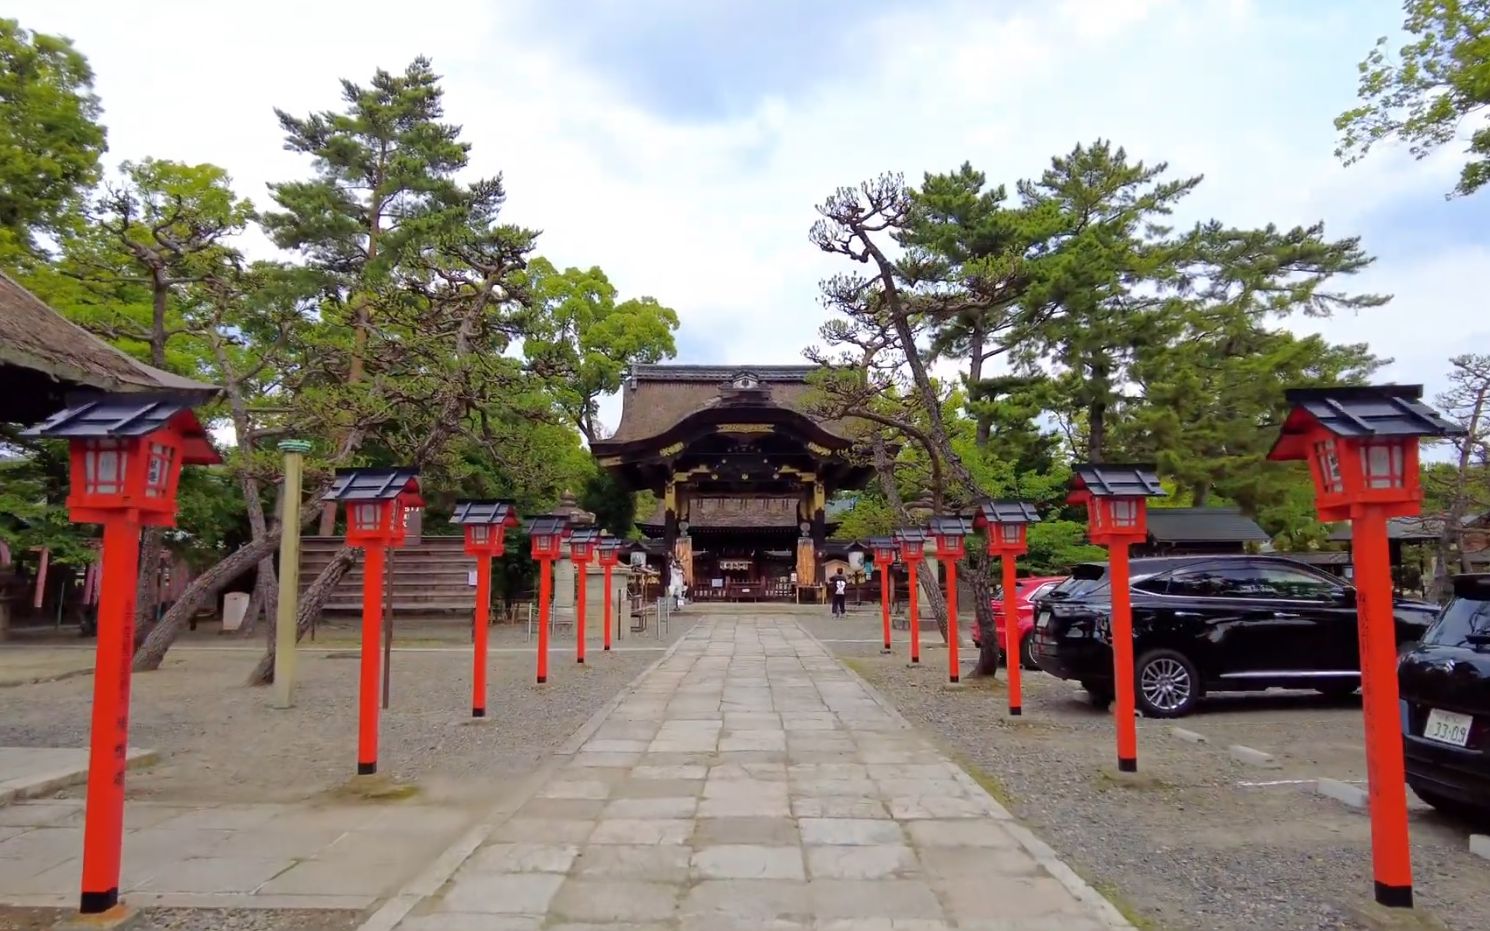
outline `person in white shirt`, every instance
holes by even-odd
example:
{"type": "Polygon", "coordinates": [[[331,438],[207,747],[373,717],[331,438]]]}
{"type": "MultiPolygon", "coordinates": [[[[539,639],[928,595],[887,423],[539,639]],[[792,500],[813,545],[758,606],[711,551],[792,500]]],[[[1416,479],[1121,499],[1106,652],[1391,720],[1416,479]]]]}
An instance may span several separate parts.
{"type": "Polygon", "coordinates": [[[846,595],[848,580],[840,567],[829,581],[829,587],[832,599],[832,615],[837,616],[842,616],[846,614],[846,595]]]}

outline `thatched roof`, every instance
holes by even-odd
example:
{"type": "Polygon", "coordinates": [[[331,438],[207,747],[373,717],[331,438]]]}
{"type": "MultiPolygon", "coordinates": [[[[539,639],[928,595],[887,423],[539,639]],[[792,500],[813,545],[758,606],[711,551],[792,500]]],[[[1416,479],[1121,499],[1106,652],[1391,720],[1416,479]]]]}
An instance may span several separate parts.
{"type": "Polygon", "coordinates": [[[151,367],[118,350],[57,313],[9,277],[0,272],[0,422],[36,423],[63,406],[65,395],[75,389],[90,388],[108,392],[157,391],[187,392],[204,401],[218,393],[216,387],[151,367]]]}
{"type": "MultiPolygon", "coordinates": [[[[806,404],[815,390],[807,384],[807,376],[817,369],[809,366],[639,365],[633,368],[622,393],[623,401],[622,417],[616,430],[606,443],[615,444],[646,439],[663,433],[691,414],[718,406],[726,400],[727,394],[720,389],[741,373],[752,375],[767,393],[771,404],[811,417],[806,404]]],[[[820,428],[846,439],[853,435],[845,421],[818,421],[820,428]]]]}

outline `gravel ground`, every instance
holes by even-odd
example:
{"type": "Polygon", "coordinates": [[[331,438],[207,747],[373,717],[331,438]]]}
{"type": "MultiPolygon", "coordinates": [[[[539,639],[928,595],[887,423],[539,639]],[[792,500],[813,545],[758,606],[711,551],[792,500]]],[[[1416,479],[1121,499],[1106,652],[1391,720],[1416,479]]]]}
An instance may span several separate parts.
{"type": "MultiPolygon", "coordinates": [[[[161,751],[161,762],[129,774],[130,798],[214,802],[292,801],[311,797],[346,780],[355,771],[357,653],[326,645],[302,648],[295,708],[284,712],[269,707],[270,691],[241,686],[258,657],[258,650],[174,650],[159,671],[135,676],[131,705],[131,744],[161,751]]],[[[489,661],[488,717],[478,722],[470,717],[470,653],[464,648],[403,650],[392,655],[391,707],[381,714],[380,771],[397,780],[417,782],[426,797],[457,799],[486,797],[490,786],[530,770],[648,665],[692,622],[680,618],[663,639],[629,637],[607,656],[595,645],[585,666],[574,664],[571,636],[552,650],[549,684],[535,686],[533,654],[518,632],[505,631],[493,638],[493,649],[524,647],[521,652],[492,652],[489,661]]],[[[0,690],[0,746],[86,746],[93,680],[85,676],[0,690]]]]}
{"type": "MultiPolygon", "coordinates": [[[[1024,674],[1024,718],[1007,718],[1005,683],[966,682],[959,690],[945,687],[946,654],[935,631],[924,637],[922,667],[905,665],[903,631],[896,631],[897,656],[879,656],[877,619],[866,615],[843,620],[803,618],[806,626],[894,703],[913,725],[924,727],[1003,799],[1013,812],[1145,928],[1226,930],[1367,928],[1354,913],[1370,899],[1369,823],[1365,815],[1318,796],[1296,780],[1364,778],[1359,700],[1329,701],[1310,692],[1218,697],[1180,725],[1205,734],[1211,742],[1199,746],[1181,741],[1168,732],[1172,722],[1139,721],[1140,776],[1135,780],[1114,773],[1111,716],[1091,708],[1077,686],[1037,672],[1024,674]],[[1235,763],[1226,750],[1236,742],[1277,754],[1281,769],[1262,769],[1235,763]]],[[[1415,881],[1420,906],[1458,930],[1490,928],[1490,870],[1467,850],[1468,829],[1419,806],[1413,812],[1412,834],[1415,881]]],[[[964,650],[964,672],[976,657],[964,650]]]]}
{"type": "MultiPolygon", "coordinates": [[[[359,926],[363,916],[360,912],[341,910],[256,910],[234,909],[178,909],[145,909],[141,923],[135,927],[135,931],[351,931],[359,926]]],[[[0,931],[49,931],[56,922],[73,913],[58,909],[0,907],[0,931]]]]}

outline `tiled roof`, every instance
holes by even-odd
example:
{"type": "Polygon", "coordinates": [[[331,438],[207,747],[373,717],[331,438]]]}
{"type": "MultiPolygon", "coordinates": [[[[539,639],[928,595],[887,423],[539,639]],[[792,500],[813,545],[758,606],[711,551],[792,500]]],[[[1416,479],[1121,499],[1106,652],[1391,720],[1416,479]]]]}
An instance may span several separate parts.
{"type": "MultiPolygon", "coordinates": [[[[808,404],[815,389],[808,385],[807,378],[816,368],[809,366],[638,365],[634,366],[622,392],[622,417],[608,443],[624,443],[648,438],[662,433],[694,413],[720,405],[726,399],[721,389],[734,375],[747,372],[755,376],[773,405],[807,415],[808,404]]],[[[818,421],[827,432],[844,437],[852,435],[847,421],[818,421]]]]}
{"type": "Polygon", "coordinates": [[[1020,523],[1035,523],[1041,520],[1038,512],[1034,505],[1025,502],[1013,501],[990,501],[982,504],[976,510],[974,518],[974,526],[980,528],[993,524],[1020,523]]]}
{"type": "Polygon", "coordinates": [[[67,408],[54,414],[44,422],[23,431],[22,435],[60,439],[116,437],[142,437],[168,426],[174,427],[183,437],[182,462],[186,464],[213,464],[221,462],[221,458],[211,444],[202,426],[190,408],[196,400],[190,395],[151,393],[133,394],[96,394],[75,396],[67,408]]]}
{"type": "MultiPolygon", "coordinates": [[[[1387,522],[1388,538],[1392,540],[1415,541],[1436,540],[1440,538],[1443,524],[1442,518],[1418,516],[1400,516],[1389,518],[1387,522]]],[[[1351,540],[1351,525],[1343,522],[1332,529],[1329,540],[1347,542],[1351,540]]]]}
{"type": "Polygon", "coordinates": [[[515,526],[519,520],[513,501],[505,499],[457,501],[450,522],[454,524],[462,524],[515,526]]]}
{"type": "Polygon", "coordinates": [[[412,484],[412,491],[418,492],[417,476],[418,470],[411,467],[388,468],[338,469],[331,489],[324,495],[323,500],[344,500],[367,501],[389,500],[404,492],[412,484]]]}
{"type": "Polygon", "coordinates": [[[1270,536],[1237,508],[1172,508],[1152,507],[1147,510],[1147,527],[1150,538],[1157,543],[1219,542],[1269,542],[1270,536]]]}
{"type": "Polygon", "coordinates": [[[1073,470],[1073,483],[1077,488],[1089,490],[1094,496],[1161,496],[1165,494],[1159,482],[1153,464],[1128,464],[1090,463],[1074,465],[1073,470]]]}
{"type": "Polygon", "coordinates": [[[1422,385],[1381,385],[1310,389],[1292,389],[1285,392],[1285,399],[1308,414],[1333,433],[1344,436],[1448,435],[1462,431],[1420,400],[1422,393],[1422,385]]]}

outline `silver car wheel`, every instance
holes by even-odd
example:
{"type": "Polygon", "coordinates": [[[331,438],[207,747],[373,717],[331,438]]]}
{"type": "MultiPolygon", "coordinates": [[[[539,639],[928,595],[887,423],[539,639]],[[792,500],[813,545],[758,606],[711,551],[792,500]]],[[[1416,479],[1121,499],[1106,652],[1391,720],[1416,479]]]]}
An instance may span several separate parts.
{"type": "Polygon", "coordinates": [[[1193,689],[1192,677],[1184,664],[1172,658],[1160,657],[1146,664],[1141,671],[1139,687],[1146,702],[1155,709],[1166,712],[1173,712],[1183,707],[1190,699],[1193,689]]]}

